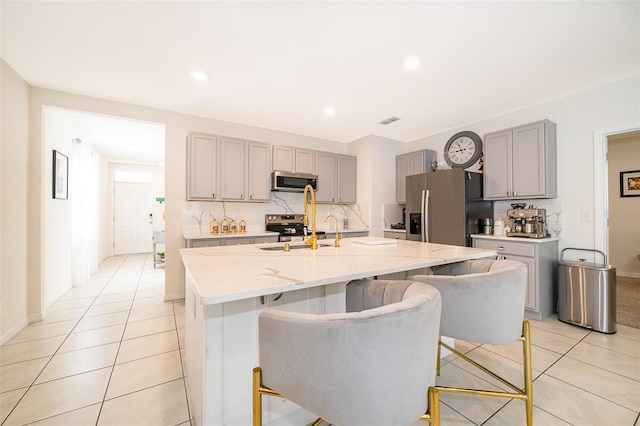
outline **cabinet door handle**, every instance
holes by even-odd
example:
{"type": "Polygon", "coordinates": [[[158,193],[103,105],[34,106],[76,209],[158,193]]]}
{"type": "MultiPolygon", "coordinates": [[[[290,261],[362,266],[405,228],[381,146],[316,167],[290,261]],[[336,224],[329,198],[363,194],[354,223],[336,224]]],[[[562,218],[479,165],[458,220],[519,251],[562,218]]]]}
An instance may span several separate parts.
{"type": "Polygon", "coordinates": [[[242,199],[244,199],[244,194],[241,194],[240,197],[242,199]]]}
{"type": "Polygon", "coordinates": [[[504,247],[503,246],[499,246],[498,248],[497,246],[497,250],[501,250],[500,251],[504,250],[504,247]]]}
{"type": "Polygon", "coordinates": [[[278,293],[273,299],[273,301],[278,301],[283,295],[283,293],[278,293]]]}
{"type": "Polygon", "coordinates": [[[513,194],[514,197],[517,196],[517,191],[514,191],[513,194]]]}
{"type": "Polygon", "coordinates": [[[253,197],[252,193],[251,195],[250,193],[249,199],[252,199],[253,197]]]}

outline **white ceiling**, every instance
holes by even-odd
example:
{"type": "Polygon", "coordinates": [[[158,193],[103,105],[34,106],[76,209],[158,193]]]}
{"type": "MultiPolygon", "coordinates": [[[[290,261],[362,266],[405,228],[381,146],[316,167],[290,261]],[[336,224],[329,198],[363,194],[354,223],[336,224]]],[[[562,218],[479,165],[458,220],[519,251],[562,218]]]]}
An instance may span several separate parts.
{"type": "Polygon", "coordinates": [[[344,142],[371,134],[408,141],[614,81],[640,74],[640,1],[566,2],[430,2],[212,2],[147,1],[137,2],[1,1],[1,55],[30,85],[344,142]],[[422,66],[410,72],[402,68],[403,60],[412,54],[421,57],[422,66]],[[206,83],[193,82],[188,73],[196,69],[205,71],[211,78],[206,83]],[[379,121],[394,115],[402,119],[385,127],[379,121]],[[334,105],[336,113],[329,117],[322,112],[326,105],[334,105]]]}

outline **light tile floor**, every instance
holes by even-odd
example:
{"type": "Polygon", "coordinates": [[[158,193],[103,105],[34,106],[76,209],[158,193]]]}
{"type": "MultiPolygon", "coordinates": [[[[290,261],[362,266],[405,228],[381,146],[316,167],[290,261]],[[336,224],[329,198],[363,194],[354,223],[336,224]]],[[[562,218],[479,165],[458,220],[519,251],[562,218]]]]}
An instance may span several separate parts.
{"type": "MultiPolygon", "coordinates": [[[[190,415],[186,396],[182,361],[184,344],[184,301],[163,302],[164,269],[153,269],[150,254],[108,258],[86,286],[73,288],[53,305],[45,321],[28,326],[0,349],[0,422],[4,425],[190,425],[190,415]]],[[[640,330],[620,325],[616,334],[608,335],[565,324],[552,317],[540,322],[531,320],[533,349],[535,425],[616,426],[639,426],[640,400],[640,330]]],[[[517,400],[446,394],[441,394],[442,425],[524,425],[524,404],[517,400]]],[[[476,359],[494,368],[514,383],[521,384],[521,343],[503,346],[477,345],[457,341],[456,346],[476,359]]],[[[444,360],[438,384],[502,388],[502,384],[496,382],[451,355],[444,360]]]]}

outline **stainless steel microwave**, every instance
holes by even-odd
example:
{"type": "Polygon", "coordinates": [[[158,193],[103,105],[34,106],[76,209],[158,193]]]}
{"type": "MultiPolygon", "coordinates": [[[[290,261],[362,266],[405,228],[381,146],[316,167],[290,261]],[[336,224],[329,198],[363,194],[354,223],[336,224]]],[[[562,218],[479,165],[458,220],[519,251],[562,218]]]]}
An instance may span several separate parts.
{"type": "Polygon", "coordinates": [[[311,185],[314,190],[317,189],[317,175],[302,173],[297,173],[282,171],[272,171],[271,190],[276,191],[303,192],[306,185],[311,185]]]}

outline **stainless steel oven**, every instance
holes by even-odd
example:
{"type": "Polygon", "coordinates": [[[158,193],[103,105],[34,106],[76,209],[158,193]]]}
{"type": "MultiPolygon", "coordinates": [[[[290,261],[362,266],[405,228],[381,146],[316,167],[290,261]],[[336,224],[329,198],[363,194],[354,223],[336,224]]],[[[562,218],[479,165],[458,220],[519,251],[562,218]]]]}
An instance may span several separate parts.
{"type": "MultiPolygon", "coordinates": [[[[267,214],[265,217],[265,230],[273,232],[279,232],[278,241],[283,242],[288,242],[303,241],[305,233],[304,226],[304,215],[300,214],[267,214]]],[[[326,239],[326,235],[324,231],[316,231],[318,239],[326,239]]],[[[309,228],[308,233],[312,232],[309,228]]]]}

